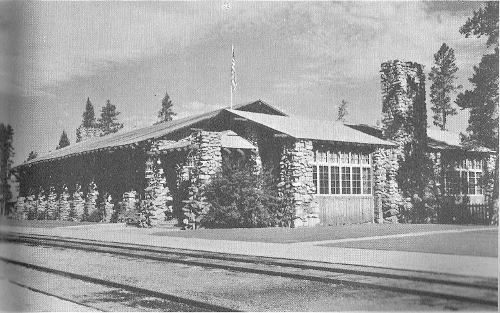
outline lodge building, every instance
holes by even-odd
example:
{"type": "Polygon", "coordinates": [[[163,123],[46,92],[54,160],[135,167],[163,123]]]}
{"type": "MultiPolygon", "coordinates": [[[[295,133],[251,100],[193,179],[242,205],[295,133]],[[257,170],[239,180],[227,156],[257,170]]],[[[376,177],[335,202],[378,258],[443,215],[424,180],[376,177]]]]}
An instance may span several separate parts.
{"type": "MultiPolygon", "coordinates": [[[[140,195],[160,181],[165,188],[156,188],[153,195],[162,203],[167,198],[178,204],[186,197],[186,183],[206,184],[224,164],[251,164],[257,172],[265,168],[279,179],[278,187],[282,196],[290,200],[300,219],[313,212],[318,215],[322,225],[337,225],[353,223],[395,221],[394,214],[384,214],[401,205],[402,195],[397,182],[399,153],[405,144],[393,129],[363,125],[347,125],[337,122],[316,120],[290,116],[281,110],[261,100],[251,102],[129,131],[94,138],[90,136],[84,140],[18,165],[21,198],[36,195],[40,189],[47,190],[52,187],[60,191],[65,185],[71,192],[94,182],[100,194],[109,196],[117,202],[131,197],[132,190],[140,195]]],[[[425,136],[423,150],[431,156],[437,181],[430,182],[437,192],[456,201],[462,201],[466,195],[471,202],[484,203],[492,190],[491,176],[496,153],[483,147],[470,147],[462,145],[458,136],[448,132],[427,129],[426,123],[414,127],[414,132],[425,136]]],[[[383,89],[393,85],[395,81],[418,77],[419,65],[394,61],[386,63],[392,72],[391,77],[383,79],[383,89]]],[[[383,107],[383,114],[393,119],[402,113],[401,106],[411,106],[409,89],[422,90],[423,80],[414,85],[402,83],[395,86],[404,92],[390,102],[394,109],[383,107]]],[[[425,107],[408,110],[414,114],[426,109],[425,107]]]]}

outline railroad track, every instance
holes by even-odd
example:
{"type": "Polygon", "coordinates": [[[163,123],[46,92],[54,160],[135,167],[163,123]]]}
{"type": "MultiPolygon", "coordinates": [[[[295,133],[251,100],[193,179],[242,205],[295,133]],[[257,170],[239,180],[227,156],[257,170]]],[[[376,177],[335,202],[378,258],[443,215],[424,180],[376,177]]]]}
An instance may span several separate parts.
{"type": "MultiPolygon", "coordinates": [[[[249,256],[178,249],[92,240],[63,238],[56,236],[1,233],[0,240],[8,242],[14,242],[48,246],[87,251],[174,263],[222,269],[247,273],[252,273],[328,283],[361,286],[405,293],[488,305],[498,307],[497,279],[457,276],[424,272],[357,266],[342,264],[335,264],[249,256]]],[[[181,302],[212,311],[226,311],[237,310],[237,308],[214,305],[204,307],[204,302],[183,298],[178,295],[156,294],[159,298],[181,302]]],[[[134,289],[136,287],[120,285],[115,287],[142,293],[150,293],[155,291],[134,289]]],[[[84,277],[79,277],[75,274],[63,272],[58,274],[72,276],[76,279],[89,279],[84,277]]],[[[114,284],[106,281],[93,281],[102,284],[114,284]]],[[[36,268],[35,264],[17,264],[23,266],[29,266],[36,268]]],[[[58,270],[38,267],[39,270],[58,270]]],[[[7,262],[18,262],[13,260],[2,259],[7,262]]]]}

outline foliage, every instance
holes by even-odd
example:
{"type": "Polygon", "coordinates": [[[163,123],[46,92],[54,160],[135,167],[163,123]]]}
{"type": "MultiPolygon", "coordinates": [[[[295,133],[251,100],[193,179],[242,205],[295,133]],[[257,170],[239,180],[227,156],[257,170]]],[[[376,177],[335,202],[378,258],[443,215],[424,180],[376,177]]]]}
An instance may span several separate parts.
{"type": "Polygon", "coordinates": [[[218,228],[260,227],[289,225],[293,216],[291,213],[291,208],[282,197],[279,197],[276,182],[271,175],[269,171],[264,170],[260,173],[255,173],[254,169],[250,166],[242,168],[232,167],[225,166],[223,170],[206,185],[203,191],[204,201],[209,204],[205,215],[201,217],[201,225],[205,227],[218,228]]]}
{"type": "Polygon", "coordinates": [[[38,153],[32,150],[29,154],[26,160],[27,161],[29,161],[38,157],[38,153]]]}
{"type": "Polygon", "coordinates": [[[467,37],[474,35],[478,37],[487,36],[487,47],[494,48],[494,52],[483,55],[479,65],[474,67],[474,72],[473,77],[469,79],[473,86],[473,90],[467,90],[457,96],[457,103],[460,108],[470,110],[469,124],[467,130],[468,134],[465,138],[466,141],[479,144],[498,151],[498,101],[499,65],[498,60],[499,56],[498,43],[498,2],[489,2],[483,7],[473,13],[473,17],[468,19],[466,23],[461,27],[460,32],[467,37]]]}
{"type": "Polygon", "coordinates": [[[488,36],[487,45],[489,47],[493,45],[498,45],[498,41],[499,27],[498,23],[499,15],[499,3],[496,1],[490,1],[492,2],[487,2],[485,7],[482,7],[476,11],[473,12],[473,17],[468,19],[466,23],[460,28],[460,33],[464,34],[467,39],[470,35],[474,35],[478,38],[482,36],[488,36]]]}
{"type": "Polygon", "coordinates": [[[70,145],[70,142],[68,137],[65,131],[64,129],[61,135],[58,146],[57,145],[56,150],[70,145]]]}
{"type": "Polygon", "coordinates": [[[111,104],[110,100],[107,100],[105,105],[102,109],[100,118],[98,120],[98,126],[102,131],[102,135],[106,135],[112,133],[114,133],[123,128],[123,124],[118,122],[117,121],[117,116],[121,113],[116,110],[116,105],[111,104]]]}
{"type": "Polygon", "coordinates": [[[162,100],[162,105],[161,109],[158,113],[158,121],[156,124],[164,122],[171,121],[175,115],[177,115],[173,110],[173,104],[167,92],[162,100]]]}
{"type": "Polygon", "coordinates": [[[433,118],[433,124],[437,126],[442,130],[446,130],[447,118],[452,115],[456,115],[457,113],[456,109],[452,106],[450,95],[463,87],[459,85],[455,85],[454,81],[457,79],[456,72],[459,70],[455,63],[455,59],[454,50],[444,43],[443,43],[438,52],[434,56],[434,62],[435,66],[432,67],[429,77],[432,82],[430,89],[431,102],[433,105],[431,108],[434,113],[433,118]]]}
{"type": "Polygon", "coordinates": [[[9,125],[5,125],[2,123],[0,123],[0,201],[5,201],[9,200],[12,196],[9,183],[8,183],[11,173],[12,162],[12,158],[14,154],[13,144],[13,136],[14,132],[12,127],[9,125]]]}
{"type": "Polygon", "coordinates": [[[348,103],[346,100],[342,100],[337,112],[337,121],[346,122],[346,117],[348,114],[348,112],[347,107],[348,103]]]}
{"type": "Polygon", "coordinates": [[[83,114],[82,115],[82,124],[80,124],[84,127],[90,128],[91,127],[95,127],[96,121],[95,115],[94,108],[89,98],[88,97],[86,104],[85,110],[83,114]]]}

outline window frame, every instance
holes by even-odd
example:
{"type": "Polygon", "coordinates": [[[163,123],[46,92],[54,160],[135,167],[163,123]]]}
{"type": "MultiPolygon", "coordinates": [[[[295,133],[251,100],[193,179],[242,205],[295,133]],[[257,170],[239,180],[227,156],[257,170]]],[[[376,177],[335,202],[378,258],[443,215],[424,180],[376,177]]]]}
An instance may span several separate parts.
{"type": "Polygon", "coordinates": [[[314,149],[314,158],[310,165],[314,174],[314,168],[316,168],[316,180],[313,176],[313,185],[316,181],[315,189],[315,196],[323,196],[344,197],[348,196],[355,197],[360,197],[373,196],[373,171],[372,166],[373,162],[372,157],[372,153],[329,149],[325,147],[325,148],[314,149]],[[328,193],[320,193],[320,167],[327,166],[328,170],[328,193]],[[359,168],[359,174],[359,193],[354,193],[353,172],[353,168],[359,168]],[[344,173],[343,168],[349,168],[349,193],[344,193],[344,186],[343,177],[344,173]],[[365,169],[369,170],[369,175],[370,182],[368,185],[370,192],[365,194],[366,186],[364,179],[363,174],[365,169]],[[333,175],[334,168],[338,168],[338,185],[335,187],[333,175]],[[354,158],[353,153],[357,154],[358,163],[351,163],[354,158]],[[324,156],[321,161],[316,161],[318,155],[323,156],[326,154],[326,159],[324,156]],[[367,160],[368,164],[363,162],[363,156],[367,160]],[[338,189],[338,193],[333,193],[331,192],[338,189]],[[336,156],[332,156],[332,154],[336,154],[336,156]]]}
{"type": "Polygon", "coordinates": [[[483,178],[483,171],[484,163],[482,159],[472,158],[466,158],[461,160],[456,160],[451,163],[452,165],[445,173],[444,179],[445,195],[448,196],[480,196],[484,194],[484,190],[482,178],[483,178]],[[450,175],[447,173],[454,173],[453,175],[458,181],[450,183],[449,179],[450,175]],[[470,193],[471,189],[471,174],[472,172],[474,177],[472,181],[474,185],[474,193],[470,193]],[[453,192],[452,187],[455,187],[457,192],[453,192]]]}

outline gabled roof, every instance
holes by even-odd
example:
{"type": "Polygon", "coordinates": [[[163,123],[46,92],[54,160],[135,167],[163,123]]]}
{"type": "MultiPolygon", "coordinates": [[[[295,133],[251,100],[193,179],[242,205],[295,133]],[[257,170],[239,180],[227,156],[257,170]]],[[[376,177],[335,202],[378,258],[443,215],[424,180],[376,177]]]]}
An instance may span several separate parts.
{"type": "Polygon", "coordinates": [[[318,120],[286,116],[271,115],[227,109],[226,111],[238,117],[243,118],[283,134],[296,138],[338,142],[373,145],[395,146],[394,143],[374,137],[346,126],[340,123],[330,121],[318,120]]]}
{"type": "MultiPolygon", "coordinates": [[[[216,110],[180,119],[149,126],[128,131],[120,131],[116,133],[100,137],[85,140],[51,152],[16,166],[18,167],[41,162],[65,158],[77,155],[131,145],[139,143],[152,139],[156,139],[183,129],[189,128],[196,123],[211,119],[225,109],[216,110]]],[[[232,107],[237,110],[254,111],[264,111],[270,114],[277,114],[281,116],[287,116],[284,112],[276,108],[261,100],[258,100],[236,105],[232,107]]]]}
{"type": "MultiPolygon", "coordinates": [[[[490,153],[494,152],[494,151],[479,145],[464,145],[461,141],[460,134],[458,133],[431,128],[427,128],[427,134],[428,140],[427,144],[428,148],[435,150],[459,150],[475,152],[481,152],[490,153]]],[[[379,138],[387,140],[383,134],[382,128],[377,126],[362,124],[351,124],[346,126],[348,126],[352,128],[379,138]]]]}

